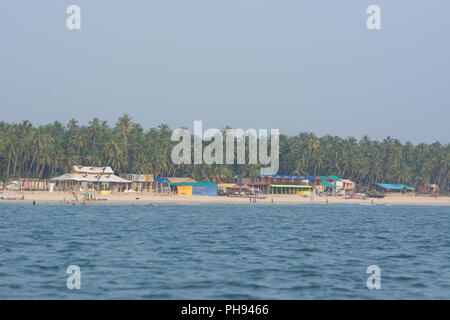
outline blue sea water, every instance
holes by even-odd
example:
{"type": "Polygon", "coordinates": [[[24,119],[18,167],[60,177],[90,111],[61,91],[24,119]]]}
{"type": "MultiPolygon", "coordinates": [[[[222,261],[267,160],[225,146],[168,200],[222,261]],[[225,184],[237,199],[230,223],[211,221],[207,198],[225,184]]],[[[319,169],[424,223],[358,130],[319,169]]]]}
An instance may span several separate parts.
{"type": "Polygon", "coordinates": [[[450,299],[450,207],[363,205],[250,205],[95,205],[79,206],[47,205],[0,205],[0,299],[269,299],[450,299]],[[66,286],[68,265],[78,265],[81,271],[81,290],[69,290],[66,286]],[[366,268],[375,264],[381,268],[381,290],[368,290],[366,268]]]}

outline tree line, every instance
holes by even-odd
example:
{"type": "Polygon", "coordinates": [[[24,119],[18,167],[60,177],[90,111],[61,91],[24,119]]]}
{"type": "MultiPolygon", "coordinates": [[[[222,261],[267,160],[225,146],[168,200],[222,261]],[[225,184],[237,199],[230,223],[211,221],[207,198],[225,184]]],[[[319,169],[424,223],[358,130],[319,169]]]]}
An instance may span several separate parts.
{"type": "MultiPolygon", "coordinates": [[[[171,141],[172,128],[165,124],[145,130],[125,113],[114,126],[109,126],[107,122],[95,118],[86,125],[81,125],[73,118],[67,125],[57,122],[45,125],[34,126],[28,121],[13,123],[0,122],[0,177],[4,182],[10,178],[50,178],[70,171],[73,165],[104,166],[111,166],[116,173],[152,173],[158,177],[178,176],[199,179],[245,177],[259,175],[260,165],[176,165],[171,162],[171,151],[176,142],[171,141]]],[[[285,175],[334,175],[350,179],[362,185],[368,185],[376,182],[395,183],[414,185],[421,183],[435,183],[443,190],[448,190],[450,157],[449,143],[443,144],[436,142],[429,144],[422,143],[415,145],[410,142],[402,143],[398,140],[388,137],[381,141],[373,140],[366,136],[359,140],[353,137],[343,138],[327,135],[319,138],[312,133],[302,132],[295,136],[280,135],[280,168],[278,174],[285,175]]]]}

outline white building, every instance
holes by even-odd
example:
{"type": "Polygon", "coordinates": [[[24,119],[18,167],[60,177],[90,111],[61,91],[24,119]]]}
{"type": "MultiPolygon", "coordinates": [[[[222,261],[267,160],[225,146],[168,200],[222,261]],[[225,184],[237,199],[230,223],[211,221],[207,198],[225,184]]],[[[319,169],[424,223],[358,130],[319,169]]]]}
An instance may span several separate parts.
{"type": "Polygon", "coordinates": [[[111,167],[98,167],[74,166],[71,173],[64,174],[58,177],[51,179],[51,181],[55,183],[55,190],[66,191],[74,191],[78,190],[83,191],[88,190],[107,191],[123,191],[128,190],[129,184],[131,181],[115,175],[111,167]]]}

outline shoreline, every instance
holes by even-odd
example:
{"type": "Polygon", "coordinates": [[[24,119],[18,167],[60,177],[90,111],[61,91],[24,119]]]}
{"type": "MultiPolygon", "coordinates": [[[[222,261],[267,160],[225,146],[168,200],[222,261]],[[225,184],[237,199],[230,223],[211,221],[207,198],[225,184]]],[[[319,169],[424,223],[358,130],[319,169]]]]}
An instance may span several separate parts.
{"type": "Polygon", "coordinates": [[[83,202],[87,205],[137,205],[168,204],[191,205],[205,204],[224,205],[287,205],[310,204],[349,204],[372,205],[407,205],[430,206],[450,206],[450,196],[402,195],[388,195],[381,199],[367,197],[365,200],[361,199],[345,199],[341,197],[333,196],[319,196],[307,197],[299,195],[267,195],[267,199],[257,199],[256,202],[250,202],[249,198],[239,198],[219,196],[215,197],[209,196],[191,196],[163,195],[144,193],[127,193],[129,194],[118,193],[103,195],[99,194],[95,197],[107,200],[83,201],[83,196],[78,193],[78,199],[70,192],[23,191],[23,192],[4,191],[0,193],[0,197],[9,198],[19,198],[24,196],[24,200],[0,200],[0,204],[33,204],[33,200],[38,205],[64,204],[67,205],[83,205],[83,202]]]}

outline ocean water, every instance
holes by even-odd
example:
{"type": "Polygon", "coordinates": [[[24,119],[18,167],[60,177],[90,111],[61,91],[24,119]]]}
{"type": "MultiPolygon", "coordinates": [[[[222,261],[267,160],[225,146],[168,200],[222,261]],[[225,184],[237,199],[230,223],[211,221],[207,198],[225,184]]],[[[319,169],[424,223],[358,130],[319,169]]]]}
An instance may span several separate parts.
{"type": "Polygon", "coordinates": [[[0,299],[270,299],[450,299],[450,208],[427,206],[343,205],[250,205],[89,205],[85,206],[57,205],[0,205],[0,299]],[[66,285],[67,277],[66,270],[69,265],[78,265],[81,271],[81,289],[69,290],[66,285]],[[381,289],[368,290],[366,282],[370,274],[366,273],[369,265],[377,265],[381,271],[381,289]]]}

